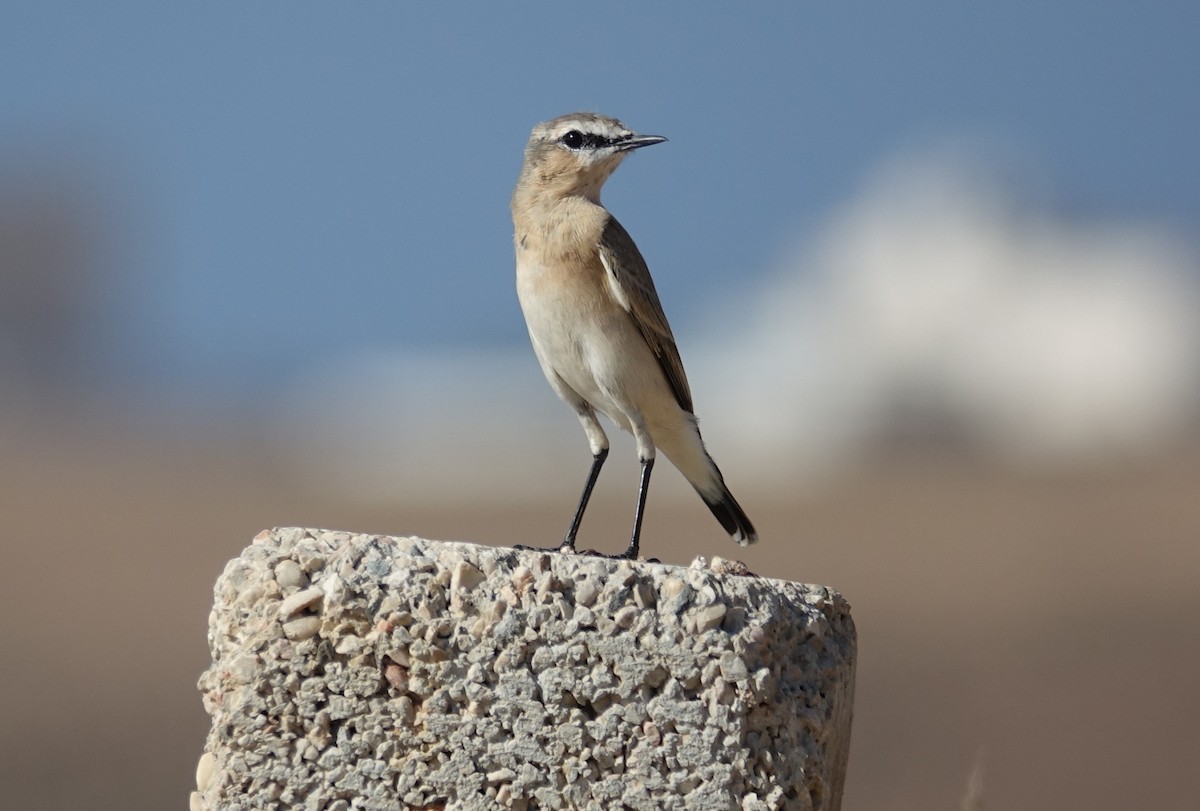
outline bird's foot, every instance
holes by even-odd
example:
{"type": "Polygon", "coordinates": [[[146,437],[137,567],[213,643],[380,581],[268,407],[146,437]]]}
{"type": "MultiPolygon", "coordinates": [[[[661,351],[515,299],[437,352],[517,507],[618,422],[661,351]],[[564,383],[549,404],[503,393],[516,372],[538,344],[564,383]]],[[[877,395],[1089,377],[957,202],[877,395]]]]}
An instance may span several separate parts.
{"type": "MultiPolygon", "coordinates": [[[[543,547],[521,544],[514,545],[513,549],[523,551],[529,551],[548,552],[566,554],[574,554],[613,560],[638,560],[635,550],[627,549],[621,553],[615,554],[605,553],[594,549],[580,550],[576,548],[572,542],[565,541],[555,547],[543,547]]],[[[648,563],[662,563],[658,558],[648,558],[641,561],[648,563]]]]}
{"type": "Polygon", "coordinates": [[[551,547],[543,547],[521,544],[514,545],[513,549],[524,551],[530,551],[547,552],[569,554],[576,554],[577,551],[572,543],[564,541],[557,546],[551,547]]]}
{"type": "Polygon", "coordinates": [[[636,554],[631,554],[631,550],[627,550],[621,553],[615,554],[606,553],[592,549],[587,550],[578,550],[578,554],[601,558],[611,560],[639,560],[645,563],[661,563],[661,559],[653,558],[639,559],[636,554]]]}

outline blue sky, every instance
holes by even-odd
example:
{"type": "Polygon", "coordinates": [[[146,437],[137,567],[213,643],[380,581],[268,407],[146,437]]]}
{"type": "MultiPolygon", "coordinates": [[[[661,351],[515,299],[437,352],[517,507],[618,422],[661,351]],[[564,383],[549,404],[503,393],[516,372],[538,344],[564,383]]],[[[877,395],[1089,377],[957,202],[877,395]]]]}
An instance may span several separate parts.
{"type": "Polygon", "coordinates": [[[796,241],[813,232],[895,155],[957,141],[974,144],[1029,204],[1070,219],[1154,224],[1189,239],[1200,227],[1200,102],[1200,7],[1185,3],[772,3],[753,6],[608,3],[602,5],[221,3],[122,2],[87,4],[9,0],[0,11],[0,179],[31,173],[69,179],[98,238],[102,293],[88,353],[102,376],[170,391],[254,390],[359,349],[383,346],[520,345],[526,338],[513,290],[508,199],[529,129],[538,121],[576,109],[596,109],[671,140],[628,161],[606,189],[605,200],[640,242],[672,320],[687,321],[712,310],[746,282],[767,275],[796,241]]]}

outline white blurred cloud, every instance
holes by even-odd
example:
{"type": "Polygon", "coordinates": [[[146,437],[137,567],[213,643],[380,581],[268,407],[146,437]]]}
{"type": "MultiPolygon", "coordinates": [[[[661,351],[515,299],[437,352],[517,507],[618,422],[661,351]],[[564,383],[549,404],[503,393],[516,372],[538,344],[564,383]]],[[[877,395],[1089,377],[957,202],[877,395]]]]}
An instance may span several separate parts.
{"type": "MultiPolygon", "coordinates": [[[[861,454],[880,441],[952,441],[976,453],[1028,464],[1059,463],[1154,452],[1195,426],[1200,398],[1200,265],[1191,250],[1151,226],[1068,222],[1029,209],[956,150],[942,156],[903,159],[886,168],[779,270],[721,307],[720,316],[676,325],[706,438],[733,482],[761,473],[758,485],[794,488],[801,478],[861,454]]],[[[574,493],[586,469],[586,446],[572,416],[547,388],[527,347],[510,352],[468,350],[428,355],[381,353],[349,359],[304,381],[284,400],[275,433],[291,467],[364,499],[428,496],[464,489],[501,499],[534,496],[548,487],[574,493]]]]}
{"type": "Polygon", "coordinates": [[[1010,459],[1041,462],[1154,451],[1195,423],[1200,385],[1200,264],[1185,247],[1153,228],[1120,224],[1062,222],[1039,211],[1027,211],[984,171],[952,155],[902,160],[884,170],[863,195],[836,214],[814,242],[761,289],[751,307],[750,327],[728,335],[707,386],[724,395],[722,432],[745,436],[755,457],[828,461],[861,451],[867,444],[914,430],[919,436],[953,440],[1010,459]]]}

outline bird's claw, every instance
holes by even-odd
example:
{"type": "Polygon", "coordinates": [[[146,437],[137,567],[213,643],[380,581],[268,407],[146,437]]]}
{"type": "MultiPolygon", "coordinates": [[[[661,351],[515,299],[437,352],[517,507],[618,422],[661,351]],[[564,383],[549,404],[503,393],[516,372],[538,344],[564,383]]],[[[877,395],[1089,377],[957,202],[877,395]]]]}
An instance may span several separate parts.
{"type": "Polygon", "coordinates": [[[512,548],[516,550],[572,554],[577,553],[577,550],[571,545],[565,542],[555,547],[541,547],[523,544],[515,544],[512,548]]]}
{"type": "MultiPolygon", "coordinates": [[[[516,544],[512,548],[516,550],[546,552],[565,554],[573,554],[601,558],[611,560],[633,560],[638,559],[630,555],[630,550],[616,554],[605,553],[594,549],[579,550],[573,545],[565,541],[557,547],[540,547],[523,544],[516,544]]],[[[648,558],[641,561],[648,563],[662,563],[658,558],[648,558]]]]}

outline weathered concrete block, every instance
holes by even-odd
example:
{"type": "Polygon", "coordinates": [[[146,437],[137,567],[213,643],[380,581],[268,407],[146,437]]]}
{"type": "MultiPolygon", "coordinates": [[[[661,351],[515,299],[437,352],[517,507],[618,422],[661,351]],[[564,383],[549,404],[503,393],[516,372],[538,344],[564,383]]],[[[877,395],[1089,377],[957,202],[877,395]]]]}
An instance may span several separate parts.
{"type": "Polygon", "coordinates": [[[825,588],[737,574],[737,564],[697,562],[690,568],[433,541],[280,528],[260,535],[218,578],[209,633],[213,662],[198,685],[213,723],[198,770],[192,809],[303,809],[310,811],[531,808],[839,809],[849,744],[856,636],[845,599],[825,588]]]}

